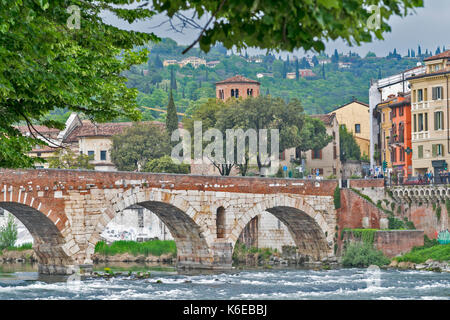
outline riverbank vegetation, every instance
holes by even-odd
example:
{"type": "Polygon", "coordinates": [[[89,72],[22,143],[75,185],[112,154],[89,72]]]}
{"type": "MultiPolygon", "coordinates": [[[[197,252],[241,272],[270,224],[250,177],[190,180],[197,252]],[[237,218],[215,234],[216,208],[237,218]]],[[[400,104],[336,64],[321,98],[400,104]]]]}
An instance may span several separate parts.
{"type": "Polygon", "coordinates": [[[346,232],[350,232],[353,237],[354,238],[360,240],[364,243],[366,244],[373,245],[375,234],[378,230],[376,229],[354,229],[344,228],[341,234],[341,240],[342,240],[346,232]]]}
{"type": "Polygon", "coordinates": [[[267,264],[270,260],[270,258],[275,256],[280,258],[280,254],[277,249],[266,248],[248,247],[245,244],[237,242],[235,246],[233,253],[232,258],[233,263],[238,264],[259,265],[263,264],[267,264]]]}
{"type": "Polygon", "coordinates": [[[445,244],[443,245],[437,244],[430,247],[425,246],[421,247],[414,247],[410,252],[403,255],[399,257],[394,258],[395,261],[402,262],[424,263],[428,260],[431,259],[435,261],[445,262],[446,261],[450,261],[450,244],[445,244]]]}
{"type": "Polygon", "coordinates": [[[6,248],[0,249],[0,256],[2,253],[2,251],[21,251],[32,250],[32,243],[25,243],[19,246],[11,246],[6,248]]]}
{"type": "Polygon", "coordinates": [[[380,251],[373,248],[372,244],[368,243],[363,243],[358,242],[354,243],[350,243],[346,245],[344,250],[344,254],[342,258],[342,265],[345,267],[367,267],[371,265],[383,266],[389,264],[390,260],[380,251]]]}
{"type": "Polygon", "coordinates": [[[7,221],[5,225],[1,227],[0,228],[0,251],[6,248],[10,247],[14,247],[17,237],[18,232],[17,230],[17,226],[12,215],[8,215],[7,221]]]}
{"type": "Polygon", "coordinates": [[[105,241],[101,241],[97,243],[95,249],[95,253],[105,255],[112,256],[112,255],[128,253],[135,256],[139,255],[150,256],[148,255],[159,256],[166,254],[176,256],[177,252],[175,241],[171,240],[155,240],[143,242],[128,241],[121,240],[112,243],[108,245],[105,241]]]}

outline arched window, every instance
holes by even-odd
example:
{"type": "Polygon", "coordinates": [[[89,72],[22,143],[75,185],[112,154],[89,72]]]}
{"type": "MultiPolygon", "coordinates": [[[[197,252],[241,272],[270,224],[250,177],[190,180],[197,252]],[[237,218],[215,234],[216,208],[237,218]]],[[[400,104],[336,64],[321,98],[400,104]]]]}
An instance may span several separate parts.
{"type": "Polygon", "coordinates": [[[217,238],[224,238],[225,236],[225,210],[223,207],[219,207],[217,210],[216,215],[216,222],[217,238]]]}
{"type": "Polygon", "coordinates": [[[234,89],[231,89],[231,97],[234,97],[234,89]]]}
{"type": "Polygon", "coordinates": [[[235,89],[235,97],[238,98],[239,96],[239,89],[235,89]]]}

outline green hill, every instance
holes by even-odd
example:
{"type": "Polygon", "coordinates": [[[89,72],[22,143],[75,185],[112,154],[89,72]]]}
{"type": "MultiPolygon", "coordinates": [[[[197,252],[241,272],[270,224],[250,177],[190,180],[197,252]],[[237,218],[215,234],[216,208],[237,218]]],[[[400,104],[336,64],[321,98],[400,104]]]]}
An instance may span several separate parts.
{"type": "MultiPolygon", "coordinates": [[[[363,102],[368,103],[368,92],[371,80],[392,75],[416,66],[423,58],[409,58],[398,55],[395,50],[386,57],[377,57],[373,54],[369,54],[365,57],[361,57],[354,53],[339,54],[339,62],[335,54],[331,57],[318,55],[314,57],[315,66],[311,68],[305,59],[298,60],[298,65],[291,55],[290,60],[281,60],[272,54],[259,56],[260,62],[252,62],[246,54],[238,55],[234,54],[228,55],[226,49],[222,46],[216,46],[207,55],[195,48],[183,57],[181,53],[184,48],[171,39],[165,38],[159,43],[147,45],[150,50],[148,63],[133,67],[123,75],[128,78],[128,87],[138,88],[139,94],[137,99],[140,106],[165,109],[168,102],[168,93],[171,81],[171,68],[173,68],[176,81],[176,90],[174,90],[174,99],[178,112],[189,113],[198,105],[207,98],[215,97],[215,82],[219,81],[238,74],[256,80],[257,73],[272,73],[274,77],[264,77],[257,80],[261,82],[261,93],[284,98],[286,101],[293,98],[299,98],[308,114],[326,113],[343,104],[347,103],[354,97],[363,102]],[[181,60],[190,56],[200,57],[208,61],[221,61],[216,67],[200,66],[194,69],[190,64],[182,68],[177,65],[166,67],[162,65],[164,60],[181,60]],[[285,74],[295,72],[296,66],[300,68],[310,68],[315,73],[315,77],[295,79],[287,79],[285,74]],[[334,62],[323,65],[316,63],[323,59],[330,59],[334,62]],[[339,68],[338,62],[350,63],[349,68],[339,68]]],[[[163,118],[164,114],[159,112],[141,108],[144,120],[163,118]]],[[[67,117],[64,111],[58,110],[54,116],[61,117],[67,117]]],[[[118,119],[119,122],[127,119],[118,119]]]]}

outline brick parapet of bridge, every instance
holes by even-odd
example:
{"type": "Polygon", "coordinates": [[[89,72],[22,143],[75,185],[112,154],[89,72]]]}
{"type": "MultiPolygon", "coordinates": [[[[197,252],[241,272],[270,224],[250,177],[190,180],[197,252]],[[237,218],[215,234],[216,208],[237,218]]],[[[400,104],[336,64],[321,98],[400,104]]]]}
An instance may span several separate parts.
{"type": "Polygon", "coordinates": [[[349,181],[348,179],[349,187],[357,189],[368,188],[383,188],[384,186],[384,180],[382,179],[350,179],[349,181]]]}
{"type": "MultiPolygon", "coordinates": [[[[380,230],[375,232],[373,245],[377,250],[381,250],[387,257],[392,258],[399,255],[409,252],[413,247],[420,246],[424,246],[424,232],[421,230],[380,230]]],[[[358,242],[362,239],[355,239],[351,232],[346,232],[343,237],[343,241],[358,242]]]]}
{"type": "Polygon", "coordinates": [[[205,176],[125,172],[105,172],[82,170],[41,169],[35,170],[16,170],[0,169],[0,184],[14,186],[23,182],[21,175],[26,174],[27,184],[36,188],[46,194],[66,194],[72,190],[86,190],[90,193],[92,189],[128,189],[139,186],[176,190],[188,190],[249,193],[256,194],[291,193],[328,196],[332,196],[335,188],[339,182],[335,180],[325,180],[319,181],[275,178],[216,176],[205,176]]]}

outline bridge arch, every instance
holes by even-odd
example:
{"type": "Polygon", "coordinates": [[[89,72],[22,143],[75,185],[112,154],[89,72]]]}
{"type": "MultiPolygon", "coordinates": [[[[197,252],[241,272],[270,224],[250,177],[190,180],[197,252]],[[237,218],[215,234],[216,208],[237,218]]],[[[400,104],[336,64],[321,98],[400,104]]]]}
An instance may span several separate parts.
{"type": "Polygon", "coordinates": [[[315,260],[319,260],[332,254],[332,248],[328,245],[325,232],[329,233],[327,224],[322,214],[316,211],[302,199],[298,199],[283,195],[274,195],[268,199],[264,200],[256,205],[239,218],[228,239],[233,242],[233,250],[239,236],[247,224],[256,216],[264,211],[269,212],[285,224],[291,235],[300,253],[311,257],[315,260]]]}
{"type": "MultiPolygon", "coordinates": [[[[137,189],[130,192],[123,193],[112,199],[110,208],[105,209],[99,222],[96,227],[91,240],[89,242],[95,245],[100,238],[101,233],[114,216],[130,206],[137,205],[141,206],[149,210],[157,216],[166,225],[175,241],[177,248],[177,265],[180,267],[188,267],[207,268],[213,265],[213,256],[212,254],[200,222],[201,218],[197,211],[184,199],[182,195],[161,190],[150,189],[140,190],[137,189]]],[[[89,253],[92,254],[94,246],[89,253]]]]}
{"type": "Polygon", "coordinates": [[[39,272],[49,274],[67,274],[75,263],[69,250],[72,249],[73,253],[79,252],[79,247],[75,245],[71,248],[68,247],[68,240],[62,235],[66,233],[68,224],[60,223],[62,221],[61,216],[54,212],[45,205],[37,201],[37,208],[34,207],[32,202],[28,205],[23,203],[10,201],[0,202],[0,207],[6,210],[18,219],[27,229],[33,237],[33,248],[38,258],[39,272]],[[43,212],[49,212],[46,214],[43,212]]]}

